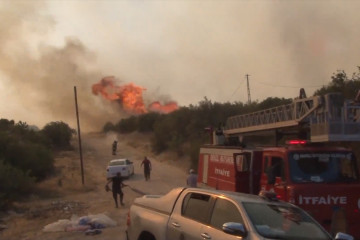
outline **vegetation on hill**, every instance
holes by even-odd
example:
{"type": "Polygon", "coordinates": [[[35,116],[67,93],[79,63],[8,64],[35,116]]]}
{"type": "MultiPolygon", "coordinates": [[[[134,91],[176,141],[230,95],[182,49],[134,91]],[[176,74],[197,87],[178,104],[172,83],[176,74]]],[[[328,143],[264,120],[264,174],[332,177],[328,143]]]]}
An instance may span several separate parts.
{"type": "Polygon", "coordinates": [[[75,131],[69,127],[66,123],[60,122],[53,122],[48,124],[40,131],[34,128],[29,127],[25,122],[21,122],[16,123],[12,120],[0,119],[0,205],[0,209],[8,207],[15,199],[24,199],[25,196],[33,191],[36,182],[43,180],[48,176],[53,173],[54,165],[53,151],[58,150],[69,149],[71,137],[75,131]]]}

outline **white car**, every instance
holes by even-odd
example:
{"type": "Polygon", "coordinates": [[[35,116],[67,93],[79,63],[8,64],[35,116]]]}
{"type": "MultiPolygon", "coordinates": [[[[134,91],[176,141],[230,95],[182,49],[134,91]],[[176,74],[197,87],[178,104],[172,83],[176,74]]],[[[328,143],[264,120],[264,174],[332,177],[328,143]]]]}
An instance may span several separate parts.
{"type": "Polygon", "coordinates": [[[107,178],[111,178],[115,176],[116,176],[117,173],[120,172],[122,177],[127,177],[127,178],[134,174],[134,167],[133,162],[128,159],[115,159],[110,161],[107,167],[107,178]]]}

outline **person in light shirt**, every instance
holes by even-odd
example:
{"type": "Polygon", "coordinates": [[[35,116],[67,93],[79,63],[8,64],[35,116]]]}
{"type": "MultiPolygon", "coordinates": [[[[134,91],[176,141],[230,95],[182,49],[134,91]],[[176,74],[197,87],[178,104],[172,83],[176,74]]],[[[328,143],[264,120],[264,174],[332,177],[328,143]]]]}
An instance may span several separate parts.
{"type": "Polygon", "coordinates": [[[187,186],[192,187],[197,187],[197,175],[193,169],[190,169],[189,174],[187,178],[187,182],[186,180],[187,186]]]}

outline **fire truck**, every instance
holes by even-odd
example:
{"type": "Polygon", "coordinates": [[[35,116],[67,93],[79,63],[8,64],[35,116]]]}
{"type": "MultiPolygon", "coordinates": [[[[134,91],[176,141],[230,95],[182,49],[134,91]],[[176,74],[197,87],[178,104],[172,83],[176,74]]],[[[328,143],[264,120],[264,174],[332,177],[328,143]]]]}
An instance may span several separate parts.
{"type": "Polygon", "coordinates": [[[211,144],[206,144],[200,148],[198,171],[198,182],[200,186],[224,190],[256,194],[261,190],[274,191],[279,199],[290,202],[303,208],[310,214],[331,233],[342,232],[348,233],[360,240],[360,180],[355,154],[350,148],[342,147],[346,143],[360,141],[360,104],[354,100],[347,100],[339,93],[330,93],[324,96],[302,97],[295,98],[291,103],[273,108],[247,114],[229,117],[223,127],[213,131],[211,144]]]}

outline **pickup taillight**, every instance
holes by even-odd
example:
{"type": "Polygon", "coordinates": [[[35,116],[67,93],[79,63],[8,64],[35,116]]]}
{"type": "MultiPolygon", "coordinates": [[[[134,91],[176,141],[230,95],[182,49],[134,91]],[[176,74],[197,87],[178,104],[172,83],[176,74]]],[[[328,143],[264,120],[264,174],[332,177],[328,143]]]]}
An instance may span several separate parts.
{"type": "Polygon", "coordinates": [[[129,227],[131,224],[130,211],[130,209],[127,214],[127,226],[129,227]]]}

